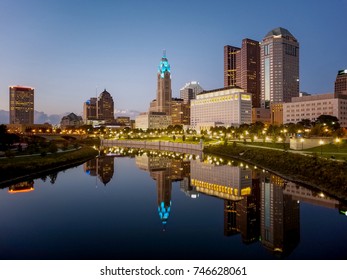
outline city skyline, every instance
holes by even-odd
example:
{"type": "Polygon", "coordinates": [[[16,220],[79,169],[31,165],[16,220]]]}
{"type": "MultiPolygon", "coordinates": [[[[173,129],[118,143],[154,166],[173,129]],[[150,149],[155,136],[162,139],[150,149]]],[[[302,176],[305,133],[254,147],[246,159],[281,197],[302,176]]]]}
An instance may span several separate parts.
{"type": "Polygon", "coordinates": [[[190,1],[190,5],[183,1],[172,3],[129,1],[125,3],[116,3],[106,0],[95,3],[86,3],[82,1],[33,1],[12,1],[4,0],[2,4],[0,24],[1,35],[0,58],[2,66],[0,70],[0,110],[9,110],[8,86],[13,85],[21,85],[35,88],[35,110],[51,114],[60,114],[66,112],[82,113],[84,102],[92,96],[97,96],[105,87],[111,92],[116,104],[116,109],[146,111],[156,92],[156,72],[158,59],[165,48],[172,68],[172,97],[179,97],[179,90],[189,81],[198,81],[205,90],[223,87],[223,45],[239,45],[242,39],[249,38],[260,41],[272,29],[282,27],[290,30],[300,43],[300,90],[312,93],[325,93],[334,91],[334,83],[337,71],[347,67],[347,39],[339,34],[344,34],[344,12],[347,7],[347,1],[337,0],[325,4],[311,1],[300,2],[294,1],[291,6],[269,0],[260,7],[257,2],[235,3],[224,1],[205,3],[190,1]]]}

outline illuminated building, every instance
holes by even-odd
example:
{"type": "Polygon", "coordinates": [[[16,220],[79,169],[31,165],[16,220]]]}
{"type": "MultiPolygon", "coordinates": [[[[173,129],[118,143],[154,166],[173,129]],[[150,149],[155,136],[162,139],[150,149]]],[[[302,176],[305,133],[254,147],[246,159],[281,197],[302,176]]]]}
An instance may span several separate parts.
{"type": "Polygon", "coordinates": [[[10,124],[29,124],[29,125],[34,123],[34,89],[30,87],[18,86],[10,86],[9,91],[10,99],[9,97],[10,117],[10,124]]]}
{"type": "Polygon", "coordinates": [[[299,44],[296,38],[286,29],[279,27],[268,32],[261,43],[261,106],[269,109],[270,103],[275,103],[290,102],[292,97],[299,97],[299,44]]]}
{"type": "Polygon", "coordinates": [[[190,107],[189,103],[185,103],[183,99],[173,98],[171,102],[171,124],[174,125],[189,125],[190,123],[190,107]]]}
{"type": "Polygon", "coordinates": [[[335,97],[338,97],[339,95],[343,95],[347,96],[347,69],[343,70],[338,71],[338,72],[335,83],[335,97]]]}
{"type": "Polygon", "coordinates": [[[36,134],[47,133],[51,133],[53,129],[51,124],[46,123],[44,124],[11,124],[7,125],[7,128],[9,132],[14,133],[31,133],[36,134]]]}
{"type": "Polygon", "coordinates": [[[224,47],[224,87],[235,86],[241,87],[243,89],[247,92],[252,94],[252,103],[253,107],[260,107],[260,46],[258,41],[252,40],[247,38],[242,40],[242,47],[240,48],[228,45],[224,47]]]}
{"type": "Polygon", "coordinates": [[[292,98],[290,103],[283,103],[283,123],[296,123],[304,119],[308,119],[314,122],[321,115],[331,115],[337,117],[342,128],[343,127],[347,127],[347,95],[339,94],[337,99],[333,93],[329,94],[318,94],[309,96],[305,96],[292,98]]]}
{"type": "Polygon", "coordinates": [[[164,51],[163,55],[158,68],[157,79],[157,93],[156,100],[152,102],[151,106],[150,111],[159,112],[163,112],[167,114],[169,117],[171,114],[171,101],[172,97],[171,80],[171,71],[170,66],[166,57],[166,52],[164,51]]]}
{"type": "Polygon", "coordinates": [[[110,93],[106,91],[106,88],[99,96],[97,102],[97,118],[98,120],[109,121],[114,121],[114,102],[112,97],[110,93]]]}
{"type": "Polygon", "coordinates": [[[285,103],[272,103],[270,104],[271,120],[271,124],[276,125],[282,125],[283,123],[283,104],[285,103]]]}
{"type": "Polygon", "coordinates": [[[170,116],[163,112],[155,112],[152,111],[148,112],[141,113],[136,117],[135,122],[135,126],[136,128],[145,130],[150,129],[164,129],[171,124],[171,116],[170,116]]]}
{"type": "Polygon", "coordinates": [[[235,86],[237,86],[237,77],[239,73],[237,73],[237,62],[237,55],[238,57],[241,50],[241,49],[237,47],[227,45],[225,46],[224,47],[224,87],[235,86]]]}
{"type": "Polygon", "coordinates": [[[88,123],[91,121],[97,120],[97,98],[93,97],[95,98],[92,97],[84,103],[83,112],[83,119],[84,123],[88,123]]]}
{"type": "Polygon", "coordinates": [[[190,100],[195,99],[197,94],[203,92],[203,88],[198,84],[200,83],[196,81],[193,81],[186,83],[184,87],[180,89],[180,98],[184,100],[184,103],[190,103],[190,100]]]}
{"type": "Polygon", "coordinates": [[[118,125],[125,126],[129,126],[129,127],[131,126],[131,122],[130,117],[122,116],[120,116],[116,118],[116,122],[118,125]]]}
{"type": "Polygon", "coordinates": [[[214,122],[226,126],[238,126],[242,124],[250,124],[252,121],[251,117],[252,115],[252,102],[250,93],[246,93],[243,89],[236,87],[232,88],[225,88],[208,91],[205,91],[197,95],[195,100],[191,100],[191,116],[190,121],[192,129],[197,129],[201,123],[209,123],[214,122]]]}
{"type": "Polygon", "coordinates": [[[114,116],[114,102],[112,97],[110,93],[105,90],[97,97],[99,98],[93,97],[86,101],[83,106],[83,121],[87,124],[91,124],[95,122],[113,123],[115,119],[114,116]]]}

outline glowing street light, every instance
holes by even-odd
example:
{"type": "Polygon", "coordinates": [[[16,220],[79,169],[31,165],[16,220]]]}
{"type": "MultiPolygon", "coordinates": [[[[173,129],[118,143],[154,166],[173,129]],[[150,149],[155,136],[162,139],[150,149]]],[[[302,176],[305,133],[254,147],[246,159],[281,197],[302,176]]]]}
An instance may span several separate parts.
{"type": "Polygon", "coordinates": [[[323,139],[322,141],[321,139],[319,142],[321,153],[322,156],[322,146],[324,143],[323,139]]]}
{"type": "Polygon", "coordinates": [[[337,138],[336,137],[335,142],[337,146],[337,150],[339,151],[339,145],[341,141],[341,139],[337,138]]]}

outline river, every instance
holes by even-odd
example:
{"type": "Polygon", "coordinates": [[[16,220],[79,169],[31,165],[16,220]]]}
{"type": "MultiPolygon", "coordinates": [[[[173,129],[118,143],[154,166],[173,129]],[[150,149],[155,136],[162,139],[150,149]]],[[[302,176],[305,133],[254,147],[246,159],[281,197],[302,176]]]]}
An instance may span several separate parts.
{"type": "Polygon", "coordinates": [[[116,153],[101,156],[76,167],[41,178],[1,187],[0,192],[0,259],[202,259],[337,259],[347,259],[347,206],[325,194],[308,189],[253,166],[244,163],[208,156],[200,157],[187,154],[118,149],[116,153]]]}

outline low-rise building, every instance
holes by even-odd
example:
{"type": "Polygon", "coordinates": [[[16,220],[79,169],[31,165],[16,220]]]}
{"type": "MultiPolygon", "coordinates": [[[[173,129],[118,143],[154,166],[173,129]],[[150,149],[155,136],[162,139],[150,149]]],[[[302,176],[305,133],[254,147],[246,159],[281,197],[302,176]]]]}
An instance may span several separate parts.
{"type": "Polygon", "coordinates": [[[143,112],[145,113],[140,113],[136,118],[135,122],[135,126],[136,128],[145,130],[150,129],[164,129],[168,127],[171,123],[171,116],[168,115],[164,112],[143,112]]]}
{"type": "Polygon", "coordinates": [[[283,103],[271,103],[270,106],[271,120],[271,124],[274,125],[282,125],[283,123],[283,103]]]}
{"type": "Polygon", "coordinates": [[[81,116],[77,116],[76,114],[72,113],[71,113],[68,115],[63,117],[60,123],[60,127],[63,129],[70,128],[75,128],[80,126],[83,125],[83,120],[81,116]]]}
{"type": "Polygon", "coordinates": [[[242,124],[248,124],[252,123],[252,98],[250,93],[247,93],[242,89],[238,87],[229,87],[209,91],[205,91],[197,95],[195,100],[191,100],[191,115],[190,120],[192,130],[199,126],[199,123],[209,123],[213,122],[217,123],[221,123],[225,126],[238,126],[242,124]]]}
{"type": "Polygon", "coordinates": [[[271,118],[270,109],[266,108],[252,108],[252,122],[254,123],[258,121],[259,122],[261,122],[265,124],[271,124],[271,118]]]}
{"type": "Polygon", "coordinates": [[[283,103],[283,123],[296,123],[304,119],[308,119],[313,122],[321,115],[331,115],[337,117],[342,128],[343,127],[347,127],[347,95],[338,94],[337,96],[332,93],[323,94],[307,96],[297,97],[292,98],[292,103],[283,103]]]}
{"type": "Polygon", "coordinates": [[[6,125],[8,132],[13,133],[26,133],[30,134],[45,133],[51,133],[53,130],[52,125],[47,123],[43,123],[45,124],[8,124],[6,125]]]}

